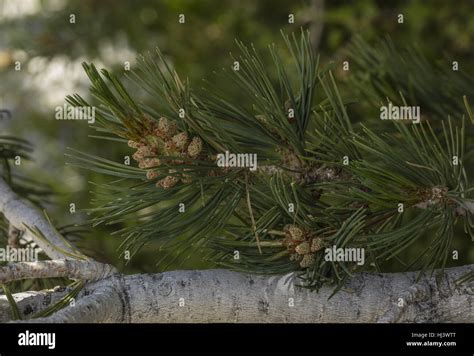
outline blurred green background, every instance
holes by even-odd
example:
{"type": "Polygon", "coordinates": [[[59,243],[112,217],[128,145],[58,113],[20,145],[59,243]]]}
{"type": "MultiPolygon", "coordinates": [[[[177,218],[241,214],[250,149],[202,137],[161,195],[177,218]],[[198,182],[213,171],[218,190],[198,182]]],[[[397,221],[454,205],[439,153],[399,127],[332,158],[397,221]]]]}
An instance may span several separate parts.
{"type": "MultiPolygon", "coordinates": [[[[87,123],[54,120],[54,108],[63,105],[66,94],[78,93],[88,99],[88,82],[81,66],[82,61],[94,62],[98,67],[105,67],[123,75],[125,62],[130,62],[133,70],[136,55],[159,47],[183,77],[188,77],[193,87],[200,87],[203,77],[212,84],[218,78],[212,73],[232,63],[229,53],[236,51],[235,38],[263,49],[270,43],[281,43],[280,29],[288,33],[303,27],[311,30],[313,45],[321,56],[322,63],[342,63],[346,58],[345,50],[353,37],[359,35],[371,44],[389,35],[398,46],[417,45],[430,60],[458,60],[462,69],[473,66],[474,1],[386,1],[364,0],[355,2],[328,0],[289,1],[277,0],[193,0],[77,0],[73,1],[51,0],[0,0],[0,109],[10,109],[14,118],[0,120],[0,133],[15,135],[29,140],[36,146],[32,161],[23,163],[19,169],[38,180],[50,184],[57,193],[48,210],[58,227],[88,219],[84,210],[90,208],[95,187],[88,182],[106,181],[105,177],[67,165],[67,147],[122,162],[131,152],[128,147],[88,137],[94,132],[87,123]],[[68,209],[72,202],[78,210],[72,215],[68,209]],[[185,14],[185,24],[178,23],[179,14],[185,14]],[[398,14],[404,14],[404,24],[397,23],[398,14]],[[288,23],[289,14],[294,14],[295,23],[288,23]],[[75,16],[75,23],[70,23],[71,14],[75,16]],[[22,70],[14,70],[18,61],[22,70]]],[[[144,251],[126,265],[118,252],[121,237],[111,235],[113,228],[100,227],[78,237],[77,243],[85,252],[99,260],[111,263],[127,272],[158,271],[156,251],[144,251]]],[[[456,238],[453,248],[461,251],[459,263],[474,262],[474,251],[469,237],[456,238]]],[[[342,71],[336,71],[343,94],[349,97],[355,96],[342,71]]],[[[179,268],[200,268],[209,266],[196,255],[179,268]]],[[[232,83],[218,82],[219,87],[232,90],[232,83]]],[[[409,253],[417,254],[422,248],[418,242],[409,253]]]]}

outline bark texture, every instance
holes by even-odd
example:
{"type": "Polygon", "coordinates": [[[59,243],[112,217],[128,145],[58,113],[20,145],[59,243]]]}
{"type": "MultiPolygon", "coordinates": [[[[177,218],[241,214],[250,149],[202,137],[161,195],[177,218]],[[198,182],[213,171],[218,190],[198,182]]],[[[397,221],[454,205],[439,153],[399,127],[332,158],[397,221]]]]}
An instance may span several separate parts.
{"type": "MultiPolygon", "coordinates": [[[[474,271],[474,265],[453,268],[422,278],[416,283],[416,273],[373,274],[363,273],[356,276],[346,284],[344,288],[330,299],[333,288],[324,286],[318,293],[297,286],[294,274],[275,276],[251,275],[222,270],[180,271],[167,272],[159,274],[115,275],[88,285],[79,295],[75,306],[69,306],[47,318],[30,320],[34,322],[92,322],[151,323],[260,323],[264,322],[281,323],[335,323],[356,322],[367,323],[380,322],[384,323],[403,322],[458,322],[463,323],[474,322],[474,286],[472,282],[457,285],[456,280],[467,273],[474,271]]],[[[0,297],[0,306],[5,304],[5,297],[0,297]]]]}
{"type": "Polygon", "coordinates": [[[65,258],[65,254],[61,251],[72,254],[77,254],[66,241],[57,231],[45,218],[43,214],[30,203],[19,197],[7,184],[0,176],[0,211],[14,228],[24,232],[24,234],[29,235],[32,240],[52,259],[58,259],[65,258]],[[30,233],[27,227],[39,229],[47,239],[40,239],[30,233]]]}
{"type": "MultiPolygon", "coordinates": [[[[62,297],[66,295],[69,289],[64,287],[57,287],[51,290],[35,291],[22,292],[14,294],[14,298],[16,302],[18,309],[23,317],[23,319],[27,319],[33,317],[34,315],[59,301],[62,297]]],[[[5,323],[13,320],[13,316],[12,310],[5,295],[0,295],[0,322],[5,323]]]]}
{"type": "Polygon", "coordinates": [[[43,278],[66,277],[73,279],[83,279],[91,281],[100,280],[105,278],[117,272],[113,266],[92,261],[60,260],[53,260],[51,261],[21,262],[8,265],[0,268],[0,283],[5,283],[18,280],[33,278],[43,278]]]}

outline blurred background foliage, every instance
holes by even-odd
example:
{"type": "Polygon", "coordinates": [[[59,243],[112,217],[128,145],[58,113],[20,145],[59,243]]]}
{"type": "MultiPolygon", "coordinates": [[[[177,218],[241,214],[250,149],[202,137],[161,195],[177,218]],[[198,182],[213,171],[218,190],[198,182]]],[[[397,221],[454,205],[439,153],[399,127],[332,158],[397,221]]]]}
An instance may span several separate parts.
{"type": "MultiPolygon", "coordinates": [[[[151,50],[158,46],[181,75],[188,78],[194,88],[200,88],[203,78],[231,92],[235,90],[231,83],[222,82],[213,72],[232,64],[229,53],[236,51],[235,38],[262,50],[272,43],[281,43],[280,29],[288,33],[303,27],[311,30],[313,46],[317,49],[323,64],[333,63],[341,91],[346,98],[357,101],[358,90],[350,82],[351,71],[342,72],[342,62],[348,59],[348,46],[356,35],[372,45],[388,35],[399,48],[416,45],[430,62],[451,66],[453,60],[458,61],[462,72],[473,65],[474,15],[474,1],[387,1],[365,0],[350,2],[342,0],[309,0],[305,1],[271,0],[143,0],[139,1],[125,0],[0,0],[0,108],[12,111],[12,119],[0,119],[0,132],[29,140],[35,147],[31,161],[23,163],[19,169],[39,181],[49,184],[57,192],[47,209],[58,227],[88,220],[84,210],[90,208],[95,186],[88,182],[103,182],[106,177],[68,165],[67,147],[122,162],[132,152],[128,147],[91,138],[94,133],[86,122],[57,121],[54,117],[55,107],[63,105],[66,94],[78,93],[88,99],[88,82],[80,63],[86,61],[112,70],[120,76],[124,74],[124,63],[129,62],[133,70],[136,55],[151,50]],[[185,14],[185,24],[178,23],[179,14],[185,14]],[[399,14],[405,16],[403,25],[396,22],[399,14]],[[288,14],[294,14],[295,23],[288,23],[288,14]],[[76,204],[77,211],[71,214],[70,203],[76,204]],[[19,61],[22,70],[16,71],[15,66],[19,61]],[[70,23],[71,15],[75,15],[75,23],[70,23]]],[[[126,272],[158,271],[156,252],[143,251],[127,264],[117,251],[122,238],[110,235],[117,226],[70,232],[70,237],[88,254],[99,260],[111,263],[126,272]]],[[[461,251],[459,264],[474,260],[474,250],[469,247],[470,238],[455,239],[453,248],[461,251]]],[[[355,121],[369,120],[379,113],[368,105],[361,105],[353,113],[355,121]]],[[[183,265],[179,260],[174,267],[197,268],[210,267],[198,256],[194,256],[183,265]]],[[[416,256],[423,248],[421,240],[409,252],[416,256]]],[[[234,92],[237,101],[240,93],[234,92]]]]}

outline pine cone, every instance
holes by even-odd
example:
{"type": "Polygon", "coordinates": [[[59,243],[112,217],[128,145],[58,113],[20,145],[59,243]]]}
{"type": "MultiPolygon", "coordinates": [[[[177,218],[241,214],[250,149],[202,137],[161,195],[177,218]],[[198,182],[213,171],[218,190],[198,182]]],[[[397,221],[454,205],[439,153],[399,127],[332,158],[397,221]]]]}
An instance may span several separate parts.
{"type": "Polygon", "coordinates": [[[143,154],[141,152],[137,151],[132,155],[132,157],[135,161],[139,161],[143,158],[143,154]]]}
{"type": "Polygon", "coordinates": [[[311,246],[311,252],[316,252],[320,250],[324,247],[325,243],[324,242],[321,238],[317,237],[316,237],[312,239],[311,246]]]}
{"type": "Polygon", "coordinates": [[[183,150],[186,146],[188,142],[188,136],[186,132],[182,132],[178,134],[173,136],[172,139],[173,142],[178,150],[183,150]]]}
{"type": "Polygon", "coordinates": [[[310,246],[308,242],[304,242],[295,247],[295,252],[301,255],[305,255],[311,252],[310,250],[310,246]]]}
{"type": "Polygon", "coordinates": [[[128,142],[128,146],[132,148],[138,149],[141,145],[139,142],[136,142],[132,140],[129,140],[128,142]]]}
{"type": "Polygon", "coordinates": [[[163,139],[168,139],[172,137],[176,132],[176,126],[174,122],[170,121],[166,118],[164,117],[159,118],[158,127],[154,132],[155,134],[163,139]]]}
{"type": "Polygon", "coordinates": [[[313,265],[314,263],[314,255],[312,254],[306,254],[303,258],[300,263],[300,266],[303,268],[307,268],[313,265]]]}
{"type": "Polygon", "coordinates": [[[193,158],[197,157],[201,152],[202,150],[202,141],[199,137],[195,136],[192,140],[188,147],[187,151],[190,157],[193,158]]]}
{"type": "Polygon", "coordinates": [[[180,179],[175,176],[167,176],[156,183],[156,186],[161,187],[166,190],[171,188],[175,186],[178,182],[179,180],[180,179]]]}
{"type": "Polygon", "coordinates": [[[299,241],[303,241],[304,239],[304,233],[302,229],[295,225],[291,225],[288,227],[288,231],[292,239],[299,241]]]}
{"type": "Polygon", "coordinates": [[[164,149],[166,154],[168,154],[176,150],[176,146],[174,142],[171,140],[169,140],[165,142],[164,149]]]}
{"type": "Polygon", "coordinates": [[[155,153],[154,149],[148,146],[140,146],[137,150],[132,157],[136,160],[138,161],[146,157],[155,155],[155,153]]]}
{"type": "Polygon", "coordinates": [[[159,166],[160,162],[160,160],[155,158],[152,158],[148,159],[144,159],[140,160],[138,165],[141,169],[154,167],[159,166]]]}
{"type": "Polygon", "coordinates": [[[147,179],[151,180],[156,179],[159,175],[159,173],[153,170],[148,170],[146,175],[147,179]]]}

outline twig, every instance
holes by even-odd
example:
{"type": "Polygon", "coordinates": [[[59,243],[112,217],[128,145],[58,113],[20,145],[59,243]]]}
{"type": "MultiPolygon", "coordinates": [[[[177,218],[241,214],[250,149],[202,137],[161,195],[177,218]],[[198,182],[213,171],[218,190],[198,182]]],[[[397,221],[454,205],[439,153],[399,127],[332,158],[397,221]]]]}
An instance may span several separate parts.
{"type": "Polygon", "coordinates": [[[43,278],[66,277],[73,279],[81,279],[91,281],[101,280],[110,276],[118,272],[113,266],[93,261],[59,260],[53,260],[49,261],[20,262],[8,265],[0,268],[0,284],[18,280],[34,278],[43,278]]]}

